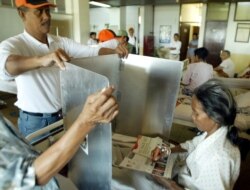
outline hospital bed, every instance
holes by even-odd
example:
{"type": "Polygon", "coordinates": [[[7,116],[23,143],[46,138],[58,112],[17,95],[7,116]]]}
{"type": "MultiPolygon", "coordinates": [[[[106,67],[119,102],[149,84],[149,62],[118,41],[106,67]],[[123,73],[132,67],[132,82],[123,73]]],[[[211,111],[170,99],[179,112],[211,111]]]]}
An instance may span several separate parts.
{"type": "Polygon", "coordinates": [[[0,79],[0,91],[9,93],[13,94],[17,94],[17,89],[16,85],[15,80],[4,80],[0,79]]]}
{"type": "MultiPolygon", "coordinates": [[[[250,129],[250,98],[249,100],[250,94],[250,80],[248,79],[232,78],[218,78],[220,77],[216,78],[220,80],[227,86],[228,86],[234,96],[235,99],[238,106],[238,111],[235,122],[235,126],[240,129],[240,135],[244,137],[245,138],[250,139],[250,135],[249,135],[245,132],[250,129]]],[[[173,123],[185,126],[191,127],[195,127],[194,122],[193,124],[192,120],[191,97],[180,94],[179,94],[174,113],[174,118],[173,123]]]]}
{"type": "MultiPolygon", "coordinates": [[[[16,84],[14,80],[4,80],[0,79],[0,91],[3,92],[14,94],[17,94],[17,89],[16,84]]],[[[0,98],[0,106],[5,106],[6,104],[6,102],[2,100],[1,101],[1,96],[0,98]]]]}

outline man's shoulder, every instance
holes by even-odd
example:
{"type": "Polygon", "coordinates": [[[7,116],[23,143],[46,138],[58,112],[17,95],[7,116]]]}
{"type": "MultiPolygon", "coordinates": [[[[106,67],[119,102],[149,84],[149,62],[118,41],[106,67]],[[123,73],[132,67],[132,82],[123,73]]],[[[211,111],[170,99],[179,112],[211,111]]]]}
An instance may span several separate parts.
{"type": "Polygon", "coordinates": [[[48,40],[51,42],[64,43],[68,43],[73,42],[75,41],[67,37],[52,35],[54,34],[48,34],[48,40]]]}
{"type": "Polygon", "coordinates": [[[9,42],[17,42],[21,41],[25,39],[24,37],[24,33],[21,33],[14,36],[10,37],[9,37],[6,39],[2,41],[2,43],[9,42]]]}

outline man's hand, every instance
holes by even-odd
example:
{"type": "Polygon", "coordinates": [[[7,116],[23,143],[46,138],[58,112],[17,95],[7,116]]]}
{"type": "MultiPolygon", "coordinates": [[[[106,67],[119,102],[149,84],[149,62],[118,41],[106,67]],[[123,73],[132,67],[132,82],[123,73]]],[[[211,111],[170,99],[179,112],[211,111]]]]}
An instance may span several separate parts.
{"type": "Polygon", "coordinates": [[[127,58],[128,56],[128,51],[126,47],[124,45],[120,44],[116,47],[115,52],[122,58],[127,58]]]}
{"type": "Polygon", "coordinates": [[[86,124],[93,127],[98,123],[108,123],[115,118],[119,111],[118,110],[118,105],[115,98],[112,95],[114,88],[111,86],[106,88],[101,91],[89,96],[86,101],[83,109],[81,113],[78,118],[78,121],[83,124],[86,124]]]}
{"type": "Polygon", "coordinates": [[[48,67],[51,66],[55,64],[61,69],[64,70],[65,68],[64,62],[70,60],[70,58],[65,51],[61,49],[57,49],[56,51],[47,55],[40,57],[41,59],[41,63],[42,65],[40,66],[44,67],[48,67]]]}

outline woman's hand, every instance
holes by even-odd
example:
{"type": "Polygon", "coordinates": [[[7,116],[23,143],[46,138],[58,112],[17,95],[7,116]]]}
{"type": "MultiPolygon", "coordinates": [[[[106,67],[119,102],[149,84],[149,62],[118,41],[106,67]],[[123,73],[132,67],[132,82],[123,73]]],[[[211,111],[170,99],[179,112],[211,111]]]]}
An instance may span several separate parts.
{"type": "Polygon", "coordinates": [[[151,157],[152,161],[156,161],[165,157],[169,156],[171,154],[171,150],[169,146],[165,144],[164,144],[161,146],[159,145],[156,147],[155,148],[151,153],[151,157]]]}

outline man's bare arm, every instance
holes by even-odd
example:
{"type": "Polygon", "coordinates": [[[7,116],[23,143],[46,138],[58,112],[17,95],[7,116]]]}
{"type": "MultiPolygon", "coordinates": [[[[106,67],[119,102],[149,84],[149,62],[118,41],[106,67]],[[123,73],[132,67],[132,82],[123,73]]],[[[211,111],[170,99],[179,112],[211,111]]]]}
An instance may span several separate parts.
{"type": "Polygon", "coordinates": [[[61,49],[59,49],[54,52],[43,56],[38,56],[30,57],[18,55],[11,55],[7,58],[6,65],[7,66],[5,66],[8,73],[14,76],[16,76],[25,72],[36,69],[42,67],[46,67],[51,66],[55,64],[62,69],[66,68],[65,67],[63,62],[69,60],[69,56],[61,49]]]}

